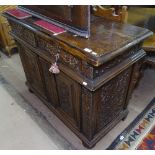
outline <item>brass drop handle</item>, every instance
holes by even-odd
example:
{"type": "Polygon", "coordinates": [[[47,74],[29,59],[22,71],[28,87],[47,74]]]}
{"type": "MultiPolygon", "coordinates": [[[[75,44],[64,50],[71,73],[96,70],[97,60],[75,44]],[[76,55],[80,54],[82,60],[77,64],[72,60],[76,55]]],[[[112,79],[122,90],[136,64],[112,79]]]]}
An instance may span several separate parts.
{"type": "Polygon", "coordinates": [[[59,54],[57,54],[55,55],[56,59],[55,63],[52,64],[49,70],[51,73],[55,74],[59,74],[60,72],[59,68],[57,64],[59,58],[59,54]]]}

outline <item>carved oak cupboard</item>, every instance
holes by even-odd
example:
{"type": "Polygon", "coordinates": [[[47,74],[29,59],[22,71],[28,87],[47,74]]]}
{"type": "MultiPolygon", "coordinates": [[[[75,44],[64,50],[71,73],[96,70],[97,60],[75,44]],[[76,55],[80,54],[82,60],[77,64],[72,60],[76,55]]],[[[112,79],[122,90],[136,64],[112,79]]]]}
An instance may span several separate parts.
{"type": "Polygon", "coordinates": [[[128,113],[127,107],[130,96],[139,77],[141,64],[145,56],[145,51],[141,49],[142,41],[153,33],[148,30],[130,25],[110,21],[97,17],[93,17],[91,21],[90,36],[88,39],[78,36],[70,32],[66,32],[56,35],[46,30],[35,25],[34,22],[40,18],[33,16],[23,20],[19,20],[7,14],[4,14],[8,19],[12,27],[12,35],[18,43],[19,51],[25,73],[27,80],[27,87],[36,94],[49,108],[54,113],[81,139],[84,145],[90,148],[94,146],[101,138],[121,120],[125,118],[128,113]],[[58,74],[53,74],[48,70],[56,60],[57,53],[60,56],[57,63],[60,71],[58,74]]]}

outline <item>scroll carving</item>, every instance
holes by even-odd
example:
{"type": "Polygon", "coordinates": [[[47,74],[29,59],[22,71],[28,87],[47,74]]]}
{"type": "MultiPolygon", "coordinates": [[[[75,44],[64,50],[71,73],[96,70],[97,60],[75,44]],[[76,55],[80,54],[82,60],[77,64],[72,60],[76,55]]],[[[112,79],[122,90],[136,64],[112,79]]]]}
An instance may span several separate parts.
{"type": "Polygon", "coordinates": [[[110,70],[112,68],[119,64],[124,60],[133,55],[137,52],[138,48],[134,48],[137,50],[134,50],[132,49],[125,54],[119,56],[107,63],[102,65],[102,66],[97,68],[97,69],[94,70],[94,78],[99,76],[110,70]]]}
{"type": "Polygon", "coordinates": [[[91,79],[93,79],[94,75],[93,76],[94,72],[94,68],[86,62],[82,61],[82,75],[83,75],[88,78],[91,79]]]}
{"type": "Polygon", "coordinates": [[[59,51],[60,55],[60,61],[66,65],[74,71],[80,75],[84,76],[89,79],[94,79],[102,75],[106,72],[110,70],[112,68],[117,65],[124,60],[134,54],[135,54],[136,51],[139,50],[140,46],[138,45],[132,49],[131,49],[124,54],[117,57],[111,61],[102,65],[99,67],[95,68],[86,62],[82,61],[82,60],[77,58],[60,47],[58,43],[55,41],[49,40],[51,41],[47,41],[43,39],[39,36],[36,36],[36,40],[34,33],[27,29],[23,26],[19,24],[12,22],[10,22],[12,27],[13,27],[13,31],[14,33],[25,41],[29,43],[34,46],[36,46],[37,45],[39,49],[46,50],[53,58],[59,51]]]}
{"type": "Polygon", "coordinates": [[[58,52],[58,48],[55,42],[51,41],[50,42],[50,43],[46,41],[45,40],[40,38],[41,37],[37,37],[37,39],[38,47],[44,50],[45,50],[50,53],[51,56],[52,54],[53,58],[58,52]]]}
{"type": "Polygon", "coordinates": [[[97,130],[100,130],[110,122],[122,111],[123,111],[124,106],[127,93],[128,85],[130,81],[131,69],[132,68],[129,68],[113,79],[107,83],[101,88],[98,90],[97,94],[96,94],[98,98],[97,101],[97,115],[98,113],[97,120],[97,130]]]}
{"type": "Polygon", "coordinates": [[[13,22],[10,22],[11,26],[12,26],[13,32],[14,33],[19,37],[25,41],[29,43],[33,46],[36,46],[36,42],[34,33],[27,29],[21,25],[13,22]]]}
{"type": "Polygon", "coordinates": [[[81,69],[81,61],[77,58],[66,52],[65,50],[61,49],[60,54],[60,62],[62,59],[63,64],[64,63],[74,70],[80,73],[81,69]]]}

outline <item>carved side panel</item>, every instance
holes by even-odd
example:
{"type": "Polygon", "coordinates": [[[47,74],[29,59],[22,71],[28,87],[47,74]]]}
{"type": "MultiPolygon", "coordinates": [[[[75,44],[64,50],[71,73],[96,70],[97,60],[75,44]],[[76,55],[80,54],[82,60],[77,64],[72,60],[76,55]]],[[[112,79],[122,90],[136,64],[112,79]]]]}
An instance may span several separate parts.
{"type": "Polygon", "coordinates": [[[45,93],[43,81],[40,69],[38,56],[29,49],[24,46],[23,46],[18,43],[19,51],[19,52],[23,66],[27,80],[30,85],[41,95],[45,98],[45,93]]]}
{"type": "Polygon", "coordinates": [[[65,74],[61,72],[60,74],[56,75],[55,74],[57,87],[59,102],[58,109],[62,114],[65,117],[71,122],[74,126],[79,128],[80,126],[80,114],[81,96],[81,86],[66,75],[65,74]]]}
{"type": "Polygon", "coordinates": [[[116,115],[117,117],[122,110],[123,112],[124,105],[126,102],[127,92],[130,80],[131,72],[131,68],[128,69],[124,71],[116,77],[111,80],[101,87],[95,94],[96,110],[97,108],[96,117],[96,130],[99,131],[104,128],[107,124],[116,118],[116,115]]]}

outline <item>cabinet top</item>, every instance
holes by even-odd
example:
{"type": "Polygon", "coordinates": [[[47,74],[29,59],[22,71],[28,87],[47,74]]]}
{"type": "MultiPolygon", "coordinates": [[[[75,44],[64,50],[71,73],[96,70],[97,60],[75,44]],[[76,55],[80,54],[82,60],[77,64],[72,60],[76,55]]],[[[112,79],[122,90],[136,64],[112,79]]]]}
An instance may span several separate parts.
{"type": "MultiPolygon", "coordinates": [[[[85,60],[89,63],[95,66],[98,66],[110,60],[119,55],[124,53],[125,51],[134,46],[153,34],[152,32],[144,28],[142,28],[128,24],[123,24],[104,19],[104,18],[95,17],[91,20],[90,29],[91,36],[87,39],[76,35],[70,32],[65,32],[61,34],[57,35],[53,35],[52,33],[41,28],[33,24],[34,21],[39,20],[36,18],[30,18],[22,20],[18,20],[11,16],[7,14],[4,14],[4,16],[18,23],[23,25],[29,29],[33,30],[35,33],[42,34],[47,38],[51,39],[53,38],[72,48],[76,51],[75,55],[85,60]]],[[[71,53],[74,55],[74,52],[71,53]]]]}
{"type": "Polygon", "coordinates": [[[89,52],[89,56],[92,56],[95,60],[99,60],[103,62],[107,61],[126,51],[128,49],[134,46],[148,37],[152,35],[152,32],[147,29],[135,26],[128,24],[123,24],[116,22],[115,22],[101,18],[96,18],[91,24],[91,34],[90,38],[86,39],[85,39],[81,37],[74,37],[72,34],[68,33],[64,33],[56,37],[66,42],[75,47],[88,54],[89,52]],[[94,52],[90,52],[85,51],[85,49],[90,49],[94,52]]]}

